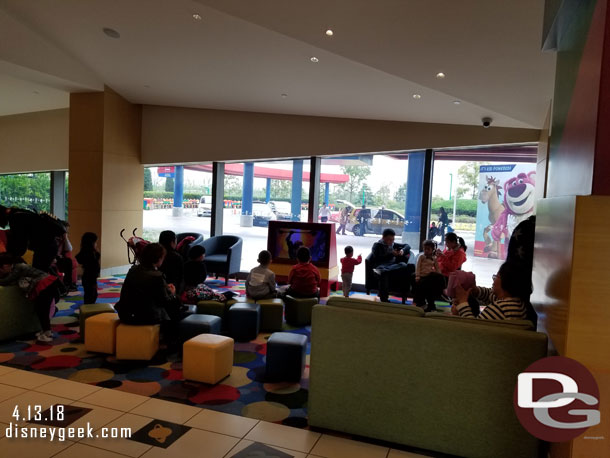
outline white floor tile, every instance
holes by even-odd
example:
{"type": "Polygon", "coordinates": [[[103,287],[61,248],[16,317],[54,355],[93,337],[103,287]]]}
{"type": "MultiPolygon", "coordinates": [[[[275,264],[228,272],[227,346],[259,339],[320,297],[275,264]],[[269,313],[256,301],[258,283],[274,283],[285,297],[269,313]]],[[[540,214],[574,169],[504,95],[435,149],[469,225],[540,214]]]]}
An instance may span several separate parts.
{"type": "Polygon", "coordinates": [[[0,384],[0,402],[1,402],[10,398],[17,396],[26,392],[26,390],[24,389],[13,386],[8,385],[0,384]]]}
{"type": "Polygon", "coordinates": [[[202,410],[199,408],[183,404],[152,398],[149,399],[130,411],[130,413],[146,416],[179,424],[184,424],[202,410]]]}
{"type": "Polygon", "coordinates": [[[321,435],[318,433],[282,425],[261,421],[246,435],[245,439],[259,442],[305,453],[309,453],[321,435]]]}
{"type": "Polygon", "coordinates": [[[150,398],[134,394],[116,390],[104,388],[80,399],[81,402],[83,402],[126,412],[130,411],[150,398]]]}
{"type": "Polygon", "coordinates": [[[209,431],[232,436],[239,438],[243,438],[258,422],[257,420],[207,409],[201,409],[201,411],[187,422],[185,425],[209,431]]]}
{"type": "Polygon", "coordinates": [[[50,458],[73,444],[70,440],[62,442],[56,440],[52,441],[45,439],[19,438],[11,438],[5,437],[0,440],[0,450],[2,450],[2,456],[20,458],[50,458]]]}
{"type": "Polygon", "coordinates": [[[311,450],[311,454],[327,458],[386,458],[389,448],[370,444],[324,434],[311,450]]]}
{"type": "Polygon", "coordinates": [[[102,427],[124,415],[124,412],[84,403],[77,401],[72,404],[74,406],[89,408],[93,410],[77,420],[70,425],[72,427],[87,427],[87,423],[95,431],[99,430],[102,427]]]}
{"type": "Polygon", "coordinates": [[[14,386],[25,389],[33,389],[50,382],[56,380],[56,378],[34,372],[19,370],[11,371],[0,376],[0,384],[5,384],[14,386]]]}
{"type": "Polygon", "coordinates": [[[38,387],[34,390],[36,391],[66,398],[74,400],[78,400],[95,392],[102,389],[101,387],[86,384],[63,379],[54,379],[54,380],[38,387]]]}
{"type": "Polygon", "coordinates": [[[154,447],[144,454],[142,458],[163,458],[186,457],[209,458],[222,458],[238,443],[239,439],[223,435],[197,429],[191,429],[170,446],[166,449],[154,447]]]}
{"type": "Polygon", "coordinates": [[[3,375],[16,370],[17,369],[8,366],[0,365],[0,375],[3,375]]]}
{"type": "Polygon", "coordinates": [[[115,458],[124,457],[124,455],[117,454],[117,453],[93,447],[78,443],[73,445],[53,457],[56,458],[115,458]]]}
{"type": "Polygon", "coordinates": [[[64,404],[65,405],[72,403],[72,400],[33,391],[27,391],[17,396],[9,399],[0,403],[0,421],[7,423],[18,421],[13,415],[17,406],[18,408],[19,422],[26,422],[33,419],[37,412],[35,406],[40,406],[40,410],[44,411],[52,405],[64,404]]]}
{"type": "MultiPolygon", "coordinates": [[[[101,433],[97,432],[98,437],[91,439],[90,438],[82,439],[79,443],[129,456],[134,458],[140,456],[151,448],[151,446],[124,438],[107,438],[101,437],[101,433]]],[[[131,433],[133,434],[151,421],[151,418],[130,414],[125,414],[105,426],[105,428],[131,428],[131,433]]]]}

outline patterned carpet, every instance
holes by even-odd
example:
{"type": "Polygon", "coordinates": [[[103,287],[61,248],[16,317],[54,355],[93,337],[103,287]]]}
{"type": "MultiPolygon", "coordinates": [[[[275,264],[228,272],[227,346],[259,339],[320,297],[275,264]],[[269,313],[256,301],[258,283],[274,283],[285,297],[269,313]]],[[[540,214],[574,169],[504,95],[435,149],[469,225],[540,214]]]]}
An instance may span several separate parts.
{"type": "MultiPolygon", "coordinates": [[[[31,340],[0,343],[0,363],[6,365],[80,382],[181,403],[203,407],[227,413],[300,427],[307,427],[307,407],[309,375],[309,360],[310,344],[307,350],[307,363],[304,375],[300,383],[264,383],[265,359],[267,340],[270,334],[261,333],[256,340],[246,343],[235,343],[234,366],[231,375],[216,386],[183,380],[181,361],[177,354],[169,354],[163,349],[159,351],[152,361],[139,362],[129,361],[119,361],[113,356],[88,353],[80,339],[78,323],[78,309],[84,299],[80,290],[62,299],[57,305],[59,310],[52,320],[54,339],[50,344],[39,344],[31,340]]],[[[98,283],[99,294],[98,303],[117,303],[124,275],[100,279],[98,283]]],[[[205,282],[210,286],[221,291],[229,289],[244,296],[245,292],[244,283],[230,280],[228,287],[224,287],[224,278],[205,282]]],[[[310,338],[310,327],[293,328],[285,324],[284,331],[302,334],[310,338]]],[[[399,298],[391,297],[391,301],[401,303],[399,298]]],[[[442,311],[448,304],[437,304],[442,311]]],[[[332,295],[341,295],[340,290],[332,295]]]]}

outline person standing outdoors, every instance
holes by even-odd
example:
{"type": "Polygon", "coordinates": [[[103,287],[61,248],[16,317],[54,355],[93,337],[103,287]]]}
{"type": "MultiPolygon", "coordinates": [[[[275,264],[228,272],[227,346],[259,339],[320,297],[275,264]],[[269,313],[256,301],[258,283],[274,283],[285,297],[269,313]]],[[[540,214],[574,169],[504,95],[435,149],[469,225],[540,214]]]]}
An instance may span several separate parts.
{"type": "Polygon", "coordinates": [[[327,204],[325,203],[322,208],[321,208],[319,213],[321,222],[323,223],[327,222],[330,216],[330,209],[329,209],[327,204]]]}

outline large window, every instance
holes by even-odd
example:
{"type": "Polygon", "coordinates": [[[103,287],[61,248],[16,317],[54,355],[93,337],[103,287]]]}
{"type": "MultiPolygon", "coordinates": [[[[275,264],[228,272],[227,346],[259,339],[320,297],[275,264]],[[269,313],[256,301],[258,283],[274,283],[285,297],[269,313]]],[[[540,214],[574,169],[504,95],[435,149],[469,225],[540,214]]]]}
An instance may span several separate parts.
{"type": "MultiPolygon", "coordinates": [[[[514,228],[519,222],[533,214],[535,210],[535,163],[530,163],[507,161],[501,162],[442,160],[436,160],[434,166],[430,223],[438,228],[441,217],[441,208],[446,212],[450,227],[444,227],[444,232],[454,231],[465,240],[467,247],[467,260],[462,269],[476,273],[477,283],[483,286],[491,286],[492,278],[506,257],[508,242],[514,228]]],[[[442,246],[443,231],[432,227],[429,235],[442,246]]]]}
{"type": "Polygon", "coordinates": [[[29,209],[35,211],[44,211],[49,212],[51,203],[50,196],[50,173],[45,172],[43,173],[37,173],[2,175],[0,177],[0,204],[7,206],[12,206],[29,209]]]}
{"type": "Polygon", "coordinates": [[[256,266],[258,253],[267,248],[267,227],[270,220],[307,221],[307,214],[309,161],[305,160],[282,161],[247,163],[225,163],[223,230],[223,234],[237,235],[243,239],[241,270],[247,271],[256,266]]]}
{"type": "Polygon", "coordinates": [[[188,232],[202,233],[207,239],[210,235],[211,197],[212,176],[211,165],[184,166],[183,193],[182,210],[175,210],[174,199],[174,188],[176,167],[158,167],[144,168],[144,187],[143,196],[144,220],[143,234],[144,238],[151,241],[157,241],[161,230],[172,230],[177,233],[188,232]]]}

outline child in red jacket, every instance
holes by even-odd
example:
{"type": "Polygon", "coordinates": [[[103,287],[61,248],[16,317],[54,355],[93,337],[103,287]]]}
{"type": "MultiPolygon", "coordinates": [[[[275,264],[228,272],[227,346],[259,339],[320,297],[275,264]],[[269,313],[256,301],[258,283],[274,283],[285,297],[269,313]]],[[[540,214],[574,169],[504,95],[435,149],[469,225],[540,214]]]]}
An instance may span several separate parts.
{"type": "Polygon", "coordinates": [[[318,268],[311,263],[310,250],[306,247],[300,247],[297,252],[298,264],[294,265],[291,269],[288,276],[288,282],[290,286],[285,294],[298,298],[319,297],[319,286],[321,281],[321,277],[318,268]]]}
{"type": "Polygon", "coordinates": [[[466,246],[463,238],[457,236],[455,233],[451,232],[445,236],[445,243],[446,247],[444,251],[437,250],[437,259],[440,271],[446,278],[453,272],[460,269],[462,265],[466,260],[466,246]]]}
{"type": "Polygon", "coordinates": [[[351,290],[354,267],[362,262],[362,256],[360,255],[356,258],[353,257],[353,251],[354,251],[352,246],[346,246],[344,251],[346,256],[340,259],[342,266],[341,270],[342,284],[342,289],[344,297],[348,297],[351,290]]]}

